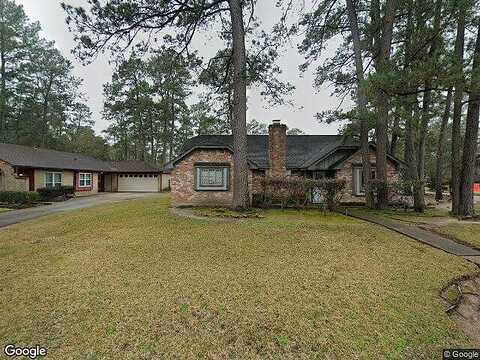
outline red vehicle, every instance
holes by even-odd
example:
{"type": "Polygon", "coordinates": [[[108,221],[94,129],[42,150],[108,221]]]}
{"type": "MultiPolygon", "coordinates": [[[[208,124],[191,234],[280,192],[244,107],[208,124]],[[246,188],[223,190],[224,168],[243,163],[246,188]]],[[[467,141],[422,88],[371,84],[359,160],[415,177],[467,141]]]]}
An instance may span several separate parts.
{"type": "Polygon", "coordinates": [[[480,193],[480,183],[474,183],[474,193],[480,193]]]}

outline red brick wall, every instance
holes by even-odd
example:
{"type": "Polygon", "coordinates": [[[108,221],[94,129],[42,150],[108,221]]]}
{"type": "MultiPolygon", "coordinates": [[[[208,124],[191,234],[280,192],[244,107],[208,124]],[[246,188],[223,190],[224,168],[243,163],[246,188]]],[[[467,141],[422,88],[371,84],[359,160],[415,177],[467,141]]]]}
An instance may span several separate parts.
{"type": "MultiPolygon", "coordinates": [[[[230,206],[233,198],[233,158],[231,152],[227,150],[195,150],[177,164],[171,175],[171,200],[173,206],[202,205],[230,206]],[[230,164],[230,186],[228,191],[196,191],[194,178],[195,174],[195,168],[194,164],[198,162],[226,163],[230,164]]],[[[345,194],[342,200],[359,202],[364,201],[364,197],[356,196],[352,195],[353,187],[353,169],[354,165],[361,164],[361,154],[358,152],[345,162],[343,168],[337,172],[336,177],[340,179],[345,179],[347,183],[345,194]]],[[[249,183],[250,195],[253,193],[258,193],[262,191],[261,180],[265,176],[265,172],[260,170],[251,170],[249,176],[249,183]]],[[[387,165],[388,176],[390,181],[394,181],[398,180],[399,174],[392,162],[388,160],[387,165]]],[[[375,152],[371,150],[370,157],[370,162],[375,163],[375,152]]]]}
{"type": "Polygon", "coordinates": [[[25,177],[18,177],[15,173],[15,169],[7,163],[1,160],[0,161],[0,191],[29,191],[29,178],[25,177]]]}
{"type": "Polygon", "coordinates": [[[233,193],[232,189],[234,172],[233,169],[233,160],[232,153],[227,150],[195,150],[177,164],[171,175],[171,200],[173,206],[198,205],[217,205],[228,206],[232,205],[233,193]],[[194,164],[198,162],[230,163],[230,186],[228,191],[196,191],[194,178],[195,174],[195,169],[194,164]]]}
{"type": "Polygon", "coordinates": [[[264,179],[265,175],[265,171],[261,170],[252,170],[250,173],[249,181],[250,187],[250,195],[254,194],[255,193],[261,193],[263,192],[263,188],[262,181],[264,179]]]}
{"type": "Polygon", "coordinates": [[[285,176],[286,174],[287,135],[286,136],[287,126],[279,123],[275,124],[277,123],[269,125],[269,166],[270,164],[269,175],[272,176],[285,176]]]}
{"type": "MultiPolygon", "coordinates": [[[[337,172],[336,178],[346,180],[346,187],[345,194],[342,199],[342,201],[351,202],[363,202],[366,198],[363,196],[357,196],[353,194],[353,171],[354,165],[356,166],[361,164],[362,160],[360,151],[356,153],[344,163],[342,169],[337,172]]],[[[393,162],[387,159],[387,177],[390,182],[399,180],[399,174],[393,162]]],[[[369,156],[370,162],[375,164],[376,158],[375,151],[371,150],[369,156]]]]}

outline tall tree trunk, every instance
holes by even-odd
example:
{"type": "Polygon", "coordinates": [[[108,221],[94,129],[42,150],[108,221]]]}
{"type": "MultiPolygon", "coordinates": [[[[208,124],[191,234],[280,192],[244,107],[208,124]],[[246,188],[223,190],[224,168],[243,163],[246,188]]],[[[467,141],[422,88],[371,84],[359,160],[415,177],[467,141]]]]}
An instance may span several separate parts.
{"type": "Polygon", "coordinates": [[[390,146],[390,154],[393,156],[397,156],[398,141],[400,136],[401,131],[400,128],[400,118],[398,115],[394,115],[394,121],[392,131],[392,136],[390,146]]]}
{"type": "Polygon", "coordinates": [[[156,164],[157,162],[157,157],[155,141],[155,131],[153,123],[153,115],[151,110],[150,108],[148,112],[149,118],[149,137],[150,145],[151,161],[156,164]]]}
{"type": "Polygon", "coordinates": [[[439,136],[437,147],[437,153],[436,168],[435,183],[436,193],[435,197],[437,201],[442,200],[443,198],[443,169],[445,158],[445,145],[447,132],[447,128],[450,115],[450,111],[452,99],[452,88],[449,88],[447,95],[444,112],[442,118],[441,126],[439,136]]]}
{"type": "Polygon", "coordinates": [[[167,142],[168,134],[167,136],[168,130],[168,120],[164,113],[162,137],[162,143],[161,162],[162,166],[166,164],[167,162],[167,146],[168,140],[167,142]]]}
{"type": "MultiPolygon", "coordinates": [[[[416,151],[417,125],[416,123],[415,110],[418,106],[418,100],[417,95],[410,95],[405,98],[405,103],[404,107],[407,115],[405,129],[405,159],[407,163],[407,177],[411,187],[414,203],[414,208],[418,209],[420,207],[418,199],[421,197],[422,186],[419,185],[418,178],[416,151]]],[[[411,63],[412,51],[412,38],[414,35],[414,7],[413,0],[409,0],[408,3],[407,19],[404,56],[404,70],[407,70],[411,63]]],[[[412,86],[410,90],[414,93],[418,89],[417,86],[412,86]]]]}
{"type": "Polygon", "coordinates": [[[0,142],[5,142],[7,138],[7,130],[6,117],[7,111],[6,107],[7,103],[6,86],[6,43],[5,34],[6,30],[5,17],[5,0],[0,0],[0,62],[1,60],[0,69],[0,132],[0,142]]]}
{"type": "Polygon", "coordinates": [[[234,94],[232,127],[233,141],[234,178],[233,187],[233,208],[246,208],[250,205],[248,181],[247,142],[246,109],[246,63],[245,34],[243,20],[242,0],[229,0],[232,29],[233,57],[233,90],[234,94]]]}
{"type": "Polygon", "coordinates": [[[459,78],[455,84],[454,106],[452,128],[451,181],[452,205],[452,214],[459,214],[460,194],[461,157],[461,127],[462,105],[464,90],[463,66],[465,33],[465,26],[466,8],[464,4],[460,4],[460,6],[457,21],[457,31],[455,45],[455,62],[458,69],[459,78]]]}
{"type": "Polygon", "coordinates": [[[364,80],[363,57],[358,24],[357,11],[355,7],[354,0],[346,0],[349,21],[353,42],[355,58],[355,63],[357,79],[357,106],[360,119],[360,137],[363,172],[363,181],[366,199],[366,206],[372,208],[374,204],[369,184],[370,183],[371,169],[369,154],[369,142],[368,135],[369,131],[368,127],[367,108],[367,100],[364,80]]]}
{"type": "Polygon", "coordinates": [[[466,217],[472,217],[474,213],[473,188],[475,171],[475,166],[477,150],[479,123],[480,101],[480,25],[479,23],[474,55],[474,59],[472,67],[472,72],[471,85],[469,97],[465,136],[463,153],[462,166],[460,185],[460,198],[459,215],[466,217]]]}
{"type": "MultiPolygon", "coordinates": [[[[424,186],[425,182],[425,155],[426,141],[428,133],[428,126],[431,117],[430,110],[432,92],[433,76],[431,75],[425,80],[424,87],[425,91],[423,95],[422,114],[419,138],[418,157],[418,177],[420,184],[422,187],[421,191],[417,192],[418,199],[415,208],[416,211],[423,212],[425,208],[424,186]]],[[[430,47],[428,55],[429,59],[434,59],[437,55],[437,49],[439,42],[441,23],[442,0],[436,0],[435,9],[433,32],[435,34],[430,47]]]]}
{"type": "Polygon", "coordinates": [[[53,78],[51,77],[48,84],[44,95],[42,107],[42,124],[41,145],[46,148],[48,137],[49,127],[48,118],[47,120],[51,88],[53,83],[53,78]]]}
{"type": "MultiPolygon", "coordinates": [[[[387,125],[389,113],[389,95],[384,91],[380,90],[376,98],[377,117],[376,122],[376,157],[377,177],[382,183],[387,184],[387,125]]],[[[377,45],[379,50],[376,65],[376,71],[380,73],[388,71],[388,64],[390,57],[396,8],[396,0],[386,0],[386,6],[385,15],[383,19],[382,35],[380,43],[377,45]]],[[[388,204],[388,190],[383,186],[379,188],[377,206],[381,209],[385,208],[388,204]]]]}
{"type": "Polygon", "coordinates": [[[145,134],[143,126],[143,106],[140,100],[138,90],[138,86],[135,78],[135,99],[136,107],[135,111],[136,117],[136,141],[135,143],[136,147],[135,156],[135,160],[140,160],[145,161],[145,151],[146,143],[145,134]]]}
{"type": "Polygon", "coordinates": [[[175,134],[175,101],[174,96],[172,93],[171,100],[171,119],[169,137],[169,160],[170,162],[173,158],[173,153],[175,134]]]}

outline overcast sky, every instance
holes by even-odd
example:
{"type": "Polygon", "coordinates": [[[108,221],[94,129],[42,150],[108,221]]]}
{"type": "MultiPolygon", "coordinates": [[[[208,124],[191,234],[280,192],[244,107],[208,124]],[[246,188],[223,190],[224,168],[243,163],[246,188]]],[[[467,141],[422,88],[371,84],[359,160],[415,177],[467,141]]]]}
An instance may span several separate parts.
{"type": "MultiPolygon", "coordinates": [[[[290,127],[297,127],[310,134],[336,134],[338,129],[337,125],[319,124],[314,117],[317,112],[330,109],[335,109],[338,105],[339,99],[330,96],[332,89],[326,86],[317,93],[313,87],[312,69],[301,77],[297,67],[305,60],[297,52],[296,44],[293,45],[283,52],[279,63],[283,71],[282,78],[291,82],[296,88],[293,96],[294,106],[269,107],[267,102],[263,100],[256,89],[250,89],[248,93],[248,107],[247,120],[254,119],[267,123],[274,119],[280,119],[290,127]]],[[[23,5],[26,13],[32,21],[40,21],[43,31],[43,35],[46,39],[55,41],[57,47],[74,65],[74,74],[84,79],[84,91],[87,95],[89,105],[94,115],[95,129],[99,133],[109,125],[101,117],[103,105],[102,85],[111,80],[112,68],[108,63],[109,53],[98,57],[92,64],[84,66],[72,56],[70,52],[74,45],[72,34],[68,32],[65,22],[65,16],[58,0],[17,0],[18,3],[23,5]]],[[[256,13],[267,29],[278,20],[278,12],[274,7],[275,0],[266,1],[262,0],[258,2],[256,13]]],[[[222,43],[207,40],[203,37],[199,37],[194,45],[200,52],[205,57],[215,53],[222,43]]],[[[67,3],[75,5],[85,4],[86,0],[63,0],[67,3]]],[[[344,106],[351,106],[348,100],[344,106]]]]}

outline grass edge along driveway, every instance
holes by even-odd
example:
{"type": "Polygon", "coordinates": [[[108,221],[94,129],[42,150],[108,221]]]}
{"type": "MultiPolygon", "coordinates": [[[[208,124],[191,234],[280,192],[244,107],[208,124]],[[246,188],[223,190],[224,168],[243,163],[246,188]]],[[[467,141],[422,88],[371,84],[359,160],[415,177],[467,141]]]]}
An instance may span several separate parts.
{"type": "Polygon", "coordinates": [[[168,210],[169,197],[157,197],[87,209],[40,219],[0,230],[0,344],[46,345],[51,359],[117,359],[205,358],[358,359],[387,359],[438,358],[443,348],[474,346],[445,312],[445,305],[437,294],[451,278],[476,271],[474,266],[453,256],[420,244],[385,229],[336,214],[323,215],[315,211],[275,210],[263,212],[264,218],[223,223],[174,217],[168,210]]]}

